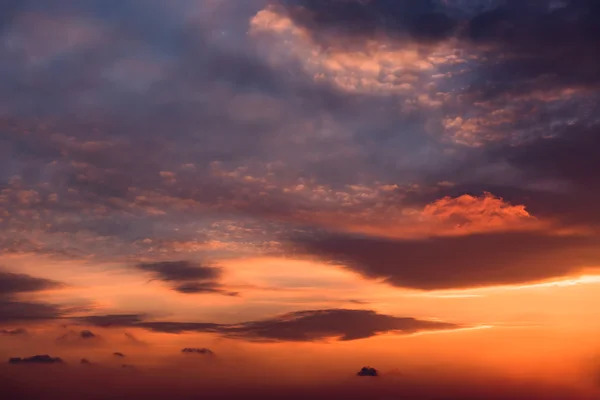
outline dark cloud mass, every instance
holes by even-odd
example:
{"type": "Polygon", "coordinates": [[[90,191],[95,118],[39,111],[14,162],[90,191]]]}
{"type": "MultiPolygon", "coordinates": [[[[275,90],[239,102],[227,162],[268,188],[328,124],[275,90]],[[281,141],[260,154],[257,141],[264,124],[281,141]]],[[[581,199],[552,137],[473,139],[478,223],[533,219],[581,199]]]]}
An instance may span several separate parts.
{"type": "Polygon", "coordinates": [[[384,279],[389,283],[397,286],[429,290],[512,284],[536,281],[575,273],[595,262],[600,257],[595,240],[587,237],[568,237],[523,233],[484,234],[423,240],[397,240],[336,234],[299,240],[296,244],[307,252],[330,262],[339,263],[370,278],[384,279]]]}
{"type": "Polygon", "coordinates": [[[373,39],[378,34],[385,34],[397,39],[403,34],[410,35],[407,39],[428,41],[444,39],[453,33],[457,27],[458,21],[451,16],[446,14],[442,2],[437,0],[425,0],[417,2],[408,0],[383,0],[365,1],[353,0],[347,1],[289,0],[283,2],[296,22],[312,31],[320,32],[327,31],[334,35],[349,35],[354,39],[373,39]]]}

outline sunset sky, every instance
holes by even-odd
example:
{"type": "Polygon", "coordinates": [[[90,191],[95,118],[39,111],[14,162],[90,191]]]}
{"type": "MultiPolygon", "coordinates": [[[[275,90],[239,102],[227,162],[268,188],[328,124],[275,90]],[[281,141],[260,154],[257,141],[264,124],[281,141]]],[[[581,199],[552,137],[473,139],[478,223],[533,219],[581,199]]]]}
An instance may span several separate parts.
{"type": "Polygon", "coordinates": [[[135,398],[224,398],[305,395],[312,399],[360,398],[563,399],[598,399],[600,389],[600,1],[589,0],[0,0],[0,358],[0,385],[28,398],[108,398],[118,392],[135,398]],[[364,365],[378,369],[378,378],[355,376],[364,365]],[[40,362],[34,355],[58,356],[63,362],[40,362]]]}

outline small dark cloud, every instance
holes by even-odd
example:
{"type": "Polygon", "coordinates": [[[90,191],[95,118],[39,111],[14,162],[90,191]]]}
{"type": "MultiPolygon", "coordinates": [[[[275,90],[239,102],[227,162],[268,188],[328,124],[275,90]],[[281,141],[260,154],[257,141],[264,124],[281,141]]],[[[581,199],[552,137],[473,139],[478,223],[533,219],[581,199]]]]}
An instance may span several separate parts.
{"type": "Polygon", "coordinates": [[[102,339],[100,336],[95,334],[89,330],[85,330],[79,331],[70,330],[57,338],[55,342],[62,344],[84,344],[82,343],[91,344],[89,343],[99,344],[102,339]]]}
{"type": "Polygon", "coordinates": [[[14,329],[0,329],[0,335],[16,336],[25,335],[28,333],[26,329],[22,328],[18,328],[14,329]]]}
{"type": "Polygon", "coordinates": [[[181,293],[188,294],[217,293],[236,297],[238,293],[225,291],[218,280],[222,274],[221,268],[208,266],[204,266],[200,264],[187,261],[165,261],[167,262],[147,263],[138,264],[136,268],[152,273],[155,279],[173,284],[173,290],[181,293]]]}
{"type": "Polygon", "coordinates": [[[10,364],[50,364],[63,363],[62,359],[58,357],[52,357],[48,355],[35,355],[35,356],[23,358],[18,357],[10,358],[9,361],[10,364]]]}
{"type": "Polygon", "coordinates": [[[80,364],[83,365],[92,365],[92,364],[88,359],[84,358],[83,357],[80,361],[80,364]]]}
{"type": "Polygon", "coordinates": [[[125,355],[123,353],[119,352],[114,352],[113,355],[117,357],[125,357],[125,355]]]}
{"type": "Polygon", "coordinates": [[[83,339],[90,339],[98,337],[92,332],[88,330],[82,330],[80,333],[80,337],[83,339]]]}
{"type": "Polygon", "coordinates": [[[191,354],[198,354],[214,356],[215,355],[213,351],[207,348],[185,348],[181,350],[182,353],[191,354]]]}
{"type": "Polygon", "coordinates": [[[12,295],[20,293],[43,291],[44,290],[56,288],[63,285],[59,282],[47,279],[34,277],[24,274],[20,274],[2,271],[0,271],[0,296],[12,295]]]}
{"type": "Polygon", "coordinates": [[[379,375],[377,370],[375,368],[369,367],[362,367],[360,371],[355,375],[360,376],[377,376],[379,375]]]}

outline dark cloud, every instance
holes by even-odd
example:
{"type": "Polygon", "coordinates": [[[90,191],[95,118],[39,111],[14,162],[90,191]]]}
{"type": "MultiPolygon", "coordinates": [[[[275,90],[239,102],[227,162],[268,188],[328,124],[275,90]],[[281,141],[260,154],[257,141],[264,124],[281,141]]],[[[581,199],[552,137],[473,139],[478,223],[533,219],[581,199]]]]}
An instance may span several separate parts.
{"type": "Polygon", "coordinates": [[[598,84],[600,77],[600,57],[591,50],[600,46],[600,30],[596,22],[600,14],[600,8],[595,0],[566,0],[563,7],[550,7],[553,2],[549,0],[540,0],[529,2],[506,2],[501,6],[477,15],[469,21],[467,36],[475,43],[493,47],[489,50],[490,63],[486,65],[489,76],[499,72],[503,76],[510,74],[513,82],[508,81],[504,88],[518,91],[524,89],[516,87],[520,83],[545,76],[550,77],[546,82],[552,85],[575,85],[598,84]]]}
{"type": "Polygon", "coordinates": [[[185,348],[181,350],[182,353],[191,354],[200,354],[205,355],[214,356],[214,352],[211,350],[207,348],[185,348]]]}
{"type": "Polygon", "coordinates": [[[276,318],[240,324],[236,326],[228,326],[223,331],[227,336],[260,341],[315,341],[333,338],[337,338],[344,341],[362,339],[389,332],[409,334],[421,331],[457,329],[461,326],[450,323],[421,320],[411,318],[390,316],[366,310],[330,309],[322,310],[293,312],[276,318]]]}
{"type": "Polygon", "coordinates": [[[441,237],[422,240],[398,240],[342,234],[325,235],[299,240],[296,244],[306,252],[331,262],[340,263],[368,278],[383,279],[388,283],[396,286],[429,290],[523,283],[561,277],[579,271],[583,268],[594,264],[600,257],[596,239],[591,237],[549,235],[534,233],[511,232],[494,234],[479,234],[455,237],[441,237]]]}
{"type": "Polygon", "coordinates": [[[22,328],[18,328],[14,329],[0,329],[0,335],[17,336],[25,335],[28,333],[26,329],[22,328]]]}
{"type": "Polygon", "coordinates": [[[83,357],[80,361],[80,364],[83,365],[92,365],[92,364],[88,359],[84,358],[83,357]]]}
{"type": "Polygon", "coordinates": [[[357,376],[377,376],[379,375],[377,370],[375,368],[369,367],[362,367],[360,371],[358,373],[357,371],[357,376]]]}
{"type": "Polygon", "coordinates": [[[82,330],[80,333],[80,337],[83,339],[90,339],[98,337],[92,332],[88,330],[82,330]]]}
{"type": "Polygon", "coordinates": [[[417,2],[409,0],[382,0],[368,1],[352,0],[348,1],[290,0],[282,2],[295,22],[319,35],[325,35],[330,34],[337,37],[347,35],[354,39],[374,39],[379,35],[383,34],[396,39],[400,39],[424,41],[435,41],[443,39],[451,35],[458,27],[458,20],[445,13],[442,2],[435,0],[425,0],[417,2]],[[408,38],[402,36],[408,34],[408,38]]]}
{"type": "Polygon", "coordinates": [[[192,322],[143,322],[135,325],[138,327],[158,332],[171,333],[180,333],[196,331],[197,332],[219,332],[219,331],[223,325],[214,323],[192,322]]]}
{"type": "Polygon", "coordinates": [[[0,298],[0,323],[13,323],[19,321],[41,320],[50,319],[56,319],[65,316],[68,310],[63,307],[57,305],[39,302],[26,302],[0,298]]]}
{"type": "Polygon", "coordinates": [[[292,0],[281,2],[296,23],[308,29],[319,40],[339,41],[349,37],[353,40],[376,39],[379,35],[398,40],[437,42],[451,37],[460,39],[459,46],[466,48],[481,46],[490,62],[485,63],[487,82],[478,88],[489,93],[498,90],[499,79],[493,77],[494,73],[502,77],[510,75],[511,79],[503,83],[503,90],[521,91],[527,80],[552,75],[551,83],[559,85],[598,83],[600,59],[593,50],[600,45],[600,30],[596,23],[600,10],[597,2],[593,0],[565,0],[561,6],[552,0],[514,1],[483,1],[461,2],[446,2],[434,0],[426,0],[417,2],[406,0],[339,1],[333,0],[292,0]]]}
{"type": "Polygon", "coordinates": [[[114,352],[113,355],[119,357],[125,357],[125,355],[123,353],[119,352],[114,352]]]}
{"type": "Polygon", "coordinates": [[[224,294],[230,296],[238,296],[237,292],[228,292],[223,290],[222,286],[218,281],[222,274],[222,269],[215,267],[205,266],[187,261],[166,261],[168,262],[146,263],[138,264],[137,268],[150,273],[157,279],[166,282],[174,282],[173,289],[178,292],[188,294],[215,293],[224,294]]]}
{"type": "Polygon", "coordinates": [[[170,262],[143,263],[136,266],[143,271],[152,272],[156,277],[158,279],[168,282],[174,281],[177,282],[181,282],[203,280],[211,280],[219,278],[221,274],[221,270],[219,268],[203,266],[186,261],[174,261],[170,262]]]}
{"type": "Polygon", "coordinates": [[[19,293],[35,292],[60,287],[61,283],[51,280],[33,277],[25,274],[20,274],[0,271],[0,296],[12,295],[19,293]]]}
{"type": "Polygon", "coordinates": [[[98,345],[104,342],[101,336],[95,334],[89,330],[85,330],[77,331],[71,330],[68,332],[63,334],[56,339],[56,344],[69,345],[98,345]]]}
{"type": "MultiPolygon", "coordinates": [[[[264,320],[244,322],[236,324],[223,324],[196,322],[135,322],[120,325],[140,328],[158,332],[178,334],[188,332],[200,332],[215,333],[226,337],[254,341],[315,341],[336,338],[340,340],[354,340],[366,338],[382,333],[390,332],[408,334],[424,331],[460,329],[462,325],[444,322],[423,320],[407,317],[398,317],[381,314],[368,310],[329,309],[323,310],[299,311],[264,320]]],[[[92,323],[89,317],[77,318],[86,323],[92,323]]]]}
{"type": "Polygon", "coordinates": [[[100,327],[112,327],[131,326],[136,324],[142,321],[144,316],[140,314],[110,314],[108,315],[94,315],[82,317],[77,317],[76,319],[81,322],[100,327]]]}
{"type": "Polygon", "coordinates": [[[9,361],[10,364],[62,364],[63,360],[58,357],[52,357],[48,355],[35,355],[35,356],[23,358],[18,357],[10,358],[9,361]]]}

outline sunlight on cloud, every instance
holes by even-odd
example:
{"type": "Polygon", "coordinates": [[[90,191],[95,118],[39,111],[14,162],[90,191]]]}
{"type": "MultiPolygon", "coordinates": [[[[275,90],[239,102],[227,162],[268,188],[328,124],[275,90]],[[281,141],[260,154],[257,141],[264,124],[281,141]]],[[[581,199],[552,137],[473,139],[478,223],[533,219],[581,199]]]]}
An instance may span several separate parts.
{"type": "Polygon", "coordinates": [[[283,67],[288,63],[301,63],[308,74],[316,80],[331,83],[348,92],[387,94],[393,93],[414,95],[417,103],[426,106],[436,107],[442,104],[446,95],[442,93],[427,93],[427,87],[435,86],[434,76],[440,76],[439,67],[459,64],[466,62],[454,49],[452,44],[442,45],[435,49],[426,49],[416,44],[405,43],[401,47],[384,37],[368,42],[364,48],[354,49],[341,43],[338,47],[323,48],[314,42],[309,33],[301,27],[295,25],[292,20],[271,6],[257,13],[251,21],[250,33],[272,64],[283,67]]]}

